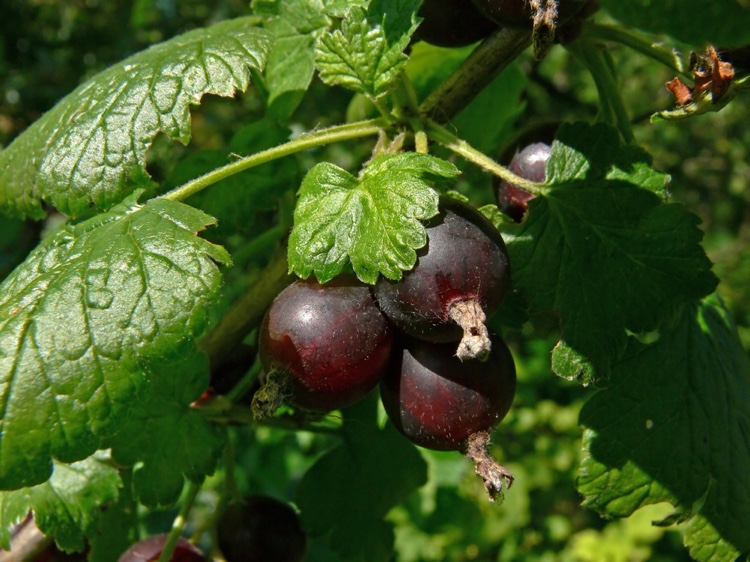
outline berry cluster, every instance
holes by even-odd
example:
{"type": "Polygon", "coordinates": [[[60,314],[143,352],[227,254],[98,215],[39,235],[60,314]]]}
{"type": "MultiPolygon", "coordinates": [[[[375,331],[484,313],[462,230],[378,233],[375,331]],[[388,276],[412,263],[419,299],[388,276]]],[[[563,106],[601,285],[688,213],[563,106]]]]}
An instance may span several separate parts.
{"type": "Polygon", "coordinates": [[[515,391],[516,376],[512,357],[504,341],[487,330],[484,320],[498,309],[509,288],[509,264],[507,250],[496,228],[476,209],[457,200],[445,198],[440,202],[440,213],[426,224],[427,244],[418,254],[417,264],[398,281],[382,279],[372,288],[347,275],[323,285],[312,279],[296,281],[278,295],[267,312],[260,330],[260,358],[265,374],[265,385],[254,395],[253,406],[256,417],[270,416],[283,401],[302,410],[326,412],[353,404],[380,384],[382,402],[391,421],[405,436],[418,445],[436,450],[460,450],[473,458],[492,498],[513,481],[509,473],[491,460],[486,451],[491,430],[508,413],[515,391]]]}

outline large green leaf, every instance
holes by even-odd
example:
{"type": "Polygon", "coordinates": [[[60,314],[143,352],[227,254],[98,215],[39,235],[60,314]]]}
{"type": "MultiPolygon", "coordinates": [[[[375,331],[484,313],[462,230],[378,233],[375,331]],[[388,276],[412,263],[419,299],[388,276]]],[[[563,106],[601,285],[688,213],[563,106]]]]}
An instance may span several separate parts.
{"type": "Polygon", "coordinates": [[[99,454],[69,465],[55,461],[51,478],[45,483],[8,492],[0,492],[0,548],[8,550],[10,546],[10,527],[24,518],[30,510],[34,512],[35,523],[44,534],[54,536],[58,546],[67,551],[80,551],[84,549],[85,539],[93,534],[100,511],[116,501],[122,484],[117,471],[104,455],[99,454]]]}
{"type": "Polygon", "coordinates": [[[100,447],[101,438],[119,430],[135,398],[148,384],[150,359],[178,352],[205,324],[205,306],[218,295],[221,278],[216,262],[229,262],[226,251],[194,235],[213,220],[200,211],[180,203],[158,199],[140,207],[133,196],[108,212],[78,224],[70,224],[49,237],[0,286],[0,490],[42,483],[50,476],[52,457],[70,463],[84,458],[100,447]]]}
{"type": "Polygon", "coordinates": [[[612,367],[611,386],[595,395],[583,408],[579,421],[586,427],[585,450],[578,485],[588,504],[608,516],[625,517],[646,504],[670,502],[676,513],[664,523],[684,521],[685,542],[694,558],[705,561],[735,561],[741,553],[750,551],[750,394],[750,363],[727,312],[715,296],[704,301],[689,306],[670,327],[663,329],[656,344],[645,345],[631,339],[626,355],[612,367]]]}
{"type": "Polygon", "coordinates": [[[331,163],[321,163],[312,168],[303,181],[294,215],[294,227],[290,236],[288,253],[290,270],[305,278],[312,273],[323,283],[338,275],[350,260],[359,279],[374,284],[380,273],[391,279],[400,279],[403,270],[410,269],[416,261],[416,250],[426,244],[425,227],[418,221],[428,219],[438,213],[438,194],[429,184],[454,178],[459,172],[452,164],[428,155],[411,152],[381,155],[373,159],[358,178],[331,163]]]}
{"type": "Polygon", "coordinates": [[[425,483],[427,478],[427,467],[416,448],[389,424],[382,430],[358,420],[351,420],[346,427],[347,437],[343,443],[321,457],[306,473],[299,485],[296,498],[305,526],[313,536],[326,536],[331,547],[344,560],[354,562],[384,562],[392,559],[394,538],[391,524],[383,519],[388,511],[425,483]]]}
{"type": "Polygon", "coordinates": [[[615,132],[607,126],[578,124],[562,128],[554,144],[547,170],[549,189],[546,194],[531,201],[527,218],[518,226],[503,226],[503,233],[510,252],[514,285],[528,301],[532,312],[550,312],[559,318],[562,337],[553,355],[553,369],[566,378],[580,377],[584,383],[607,375],[609,362],[623,353],[629,332],[639,334],[654,331],[684,304],[713,292],[717,282],[701,244],[702,233],[697,226],[698,218],[680,205],[663,203],[665,176],[650,169],[647,155],[634,147],[621,145],[615,132]]]}
{"type": "Polygon", "coordinates": [[[190,105],[199,103],[204,94],[229,96],[248,87],[251,68],[262,69],[272,44],[270,32],[253,27],[254,19],[240,18],[189,32],[137,54],[95,76],[68,95],[17,138],[0,156],[0,210],[10,214],[39,218],[43,216],[41,201],[49,202],[69,216],[78,216],[90,208],[108,209],[148,179],[145,169],[146,153],[159,132],[184,143],[190,140],[190,105]]]}
{"type": "Polygon", "coordinates": [[[121,466],[134,466],[134,484],[136,495],[142,504],[153,507],[173,505],[179,498],[184,485],[184,476],[198,484],[214,470],[217,459],[223,449],[223,433],[209,424],[199,412],[190,406],[209,385],[209,370],[206,356],[193,351],[173,362],[160,365],[153,373],[149,395],[134,406],[130,419],[106,445],[111,448],[114,460],[121,466]]]}
{"type": "Polygon", "coordinates": [[[600,0],[601,5],[622,22],[655,33],[666,33],[688,44],[701,48],[707,43],[725,46],[734,45],[742,45],[750,42],[750,8],[747,4],[737,0],[627,0],[600,0]]]}

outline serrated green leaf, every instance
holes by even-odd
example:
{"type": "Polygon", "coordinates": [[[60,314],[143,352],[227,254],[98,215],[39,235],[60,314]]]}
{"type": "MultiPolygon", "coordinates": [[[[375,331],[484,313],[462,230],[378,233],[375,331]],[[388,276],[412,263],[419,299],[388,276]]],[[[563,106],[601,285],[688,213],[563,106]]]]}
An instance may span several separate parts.
{"type": "Polygon", "coordinates": [[[428,155],[416,153],[380,155],[371,161],[359,179],[333,164],[321,163],[312,168],[303,181],[294,215],[294,226],[289,239],[288,261],[290,270],[305,279],[312,273],[323,283],[337,276],[350,260],[359,279],[374,284],[380,273],[390,279],[400,279],[403,270],[411,269],[416,261],[416,250],[426,244],[426,235],[421,220],[429,219],[438,213],[438,194],[429,184],[455,177],[459,173],[452,164],[428,155]]]}
{"type": "Polygon", "coordinates": [[[626,355],[612,367],[611,385],[591,398],[581,411],[580,422],[587,428],[584,440],[586,455],[581,465],[578,488],[586,497],[586,504],[609,516],[625,517],[644,505],[662,502],[672,503],[676,513],[669,521],[682,521],[686,544],[695,560],[733,561],[743,552],[750,551],[750,496],[750,364],[728,313],[716,296],[712,296],[686,308],[673,325],[663,329],[657,342],[648,346],[631,339],[626,355]]]}
{"type": "Polygon", "coordinates": [[[66,551],[80,551],[84,549],[86,537],[93,532],[101,509],[116,501],[122,484],[117,471],[101,453],[93,457],[71,464],[55,462],[52,475],[47,482],[17,490],[0,492],[0,548],[8,550],[10,546],[10,526],[23,519],[29,510],[33,510],[36,524],[45,535],[53,535],[59,547],[66,551]]]}
{"type": "Polygon", "coordinates": [[[273,16],[265,25],[275,36],[276,40],[268,59],[265,74],[268,93],[268,115],[281,121],[286,121],[291,115],[309,86],[314,74],[315,66],[314,44],[316,39],[331,26],[331,21],[325,14],[324,3],[320,0],[300,0],[293,2],[277,0],[264,6],[262,11],[273,16]]]}
{"type": "Polygon", "coordinates": [[[627,342],[627,333],[643,333],[655,330],[685,304],[712,292],[717,284],[710,262],[700,244],[702,234],[698,227],[699,219],[679,204],[665,204],[655,192],[663,192],[664,176],[650,169],[641,151],[620,145],[609,127],[578,124],[561,129],[548,165],[549,192],[531,201],[526,219],[518,226],[505,226],[503,232],[511,258],[514,285],[527,299],[533,312],[550,312],[559,318],[563,338],[553,353],[553,368],[561,376],[580,379],[585,383],[599,377],[606,377],[609,363],[621,354],[627,342]]]}
{"type": "Polygon", "coordinates": [[[69,216],[78,217],[92,206],[107,210],[146,181],[145,154],[159,132],[187,144],[190,138],[190,105],[199,103],[204,94],[230,96],[249,87],[250,69],[262,69],[272,44],[270,32],[253,27],[255,20],[251,18],[238,18],[186,33],[135,55],[95,76],[75,90],[39,119],[0,154],[0,209],[9,214],[39,218],[44,216],[40,201],[47,201],[69,216]]]}
{"type": "Polygon", "coordinates": [[[329,85],[339,85],[375,99],[384,94],[403,70],[408,59],[403,52],[407,45],[410,37],[417,25],[414,13],[419,3],[409,0],[377,3],[377,9],[369,13],[359,6],[354,6],[348,11],[340,29],[323,34],[317,42],[315,50],[315,61],[322,80],[329,85]],[[408,28],[404,24],[404,13],[411,17],[408,28]],[[390,6],[395,8],[390,16],[385,8],[390,6]],[[400,3],[405,3],[407,9],[398,9],[400,3]]]}
{"type": "Polygon", "coordinates": [[[209,385],[209,367],[207,357],[194,350],[178,361],[161,365],[153,369],[149,394],[135,406],[129,420],[115,436],[106,442],[106,446],[111,447],[114,461],[123,466],[135,466],[134,471],[135,494],[142,504],[151,507],[170,506],[179,499],[185,477],[198,484],[213,471],[224,444],[224,433],[208,423],[203,415],[190,406],[209,385]]]}
{"type": "Polygon", "coordinates": [[[326,453],[307,472],[299,484],[296,500],[305,526],[313,536],[327,535],[331,548],[347,561],[376,562],[391,560],[393,555],[393,529],[383,519],[388,511],[425,483],[427,478],[426,464],[414,447],[390,425],[382,430],[368,426],[358,426],[342,445],[326,453]]]}
{"type": "Polygon", "coordinates": [[[45,240],[0,286],[0,477],[0,490],[42,483],[50,476],[52,457],[69,463],[85,458],[99,448],[102,437],[119,430],[139,392],[145,389],[149,359],[176,353],[205,326],[207,304],[218,296],[221,278],[216,262],[229,263],[227,252],[195,235],[214,220],[200,211],[180,203],[159,199],[138,206],[135,194],[110,211],[78,224],[69,224],[45,240]]]}
{"type": "Polygon", "coordinates": [[[686,43],[701,48],[707,43],[719,44],[729,46],[739,46],[750,42],[750,8],[735,0],[715,0],[708,2],[701,0],[661,0],[657,2],[650,0],[630,0],[626,2],[619,0],[601,0],[601,5],[612,15],[625,24],[660,34],[667,34],[686,43]]]}

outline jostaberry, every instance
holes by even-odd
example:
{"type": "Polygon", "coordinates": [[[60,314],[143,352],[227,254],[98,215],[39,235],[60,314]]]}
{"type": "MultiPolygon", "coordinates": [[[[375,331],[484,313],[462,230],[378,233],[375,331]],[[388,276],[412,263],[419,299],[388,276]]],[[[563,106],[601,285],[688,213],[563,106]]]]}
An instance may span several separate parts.
{"type": "Polygon", "coordinates": [[[490,350],[484,320],[497,310],[509,289],[509,261],[506,247],[497,230],[482,214],[472,207],[455,199],[443,198],[440,203],[441,213],[426,224],[427,245],[419,251],[417,261],[413,269],[405,273],[399,282],[381,278],[376,285],[374,291],[377,302],[383,312],[396,326],[409,335],[429,341],[444,342],[462,340],[456,352],[461,359],[484,358],[490,350]]]}
{"type": "MultiPolygon", "coordinates": [[[[163,550],[168,536],[167,534],[159,534],[147,538],[131,546],[126,552],[121,555],[118,562],[153,562],[157,561],[163,550]]],[[[202,551],[185,539],[180,537],[176,545],[170,561],[173,562],[206,562],[206,558],[202,551]]]]}
{"type": "Polygon", "coordinates": [[[260,332],[260,357],[263,368],[269,377],[275,376],[290,404],[306,410],[329,411],[350,405],[362,398],[377,385],[391,355],[394,330],[374,302],[370,288],[350,276],[342,276],[324,285],[313,279],[295,281],[278,295],[265,315],[260,332]]]}
{"type": "Polygon", "coordinates": [[[408,339],[401,354],[396,356],[380,386],[382,402],[389,418],[398,429],[415,444],[435,450],[462,450],[470,435],[492,428],[503,419],[509,410],[515,394],[516,374],[512,355],[503,340],[495,336],[489,358],[484,362],[458,360],[451,344],[426,342],[415,339],[408,339]]]}
{"type": "Polygon", "coordinates": [[[243,502],[230,504],[220,516],[217,531],[219,548],[228,562],[300,562],[304,558],[307,545],[307,538],[296,511],[290,506],[272,497],[260,495],[246,497],[243,502]]]}
{"type": "MultiPolygon", "coordinates": [[[[534,143],[527,146],[515,154],[508,167],[515,174],[525,179],[540,183],[546,181],[546,164],[551,155],[551,147],[544,143],[534,143]]],[[[507,181],[502,181],[498,184],[497,191],[498,207],[517,222],[522,220],[528,207],[528,201],[534,198],[533,194],[507,181]]]]}
{"type": "MultiPolygon", "coordinates": [[[[534,4],[531,0],[471,0],[482,15],[500,25],[515,27],[531,27],[533,22],[534,4]]],[[[569,20],[578,13],[588,0],[556,0],[557,22],[563,23],[569,20]]],[[[548,9],[549,0],[539,0],[536,4],[542,9],[548,9]]]]}

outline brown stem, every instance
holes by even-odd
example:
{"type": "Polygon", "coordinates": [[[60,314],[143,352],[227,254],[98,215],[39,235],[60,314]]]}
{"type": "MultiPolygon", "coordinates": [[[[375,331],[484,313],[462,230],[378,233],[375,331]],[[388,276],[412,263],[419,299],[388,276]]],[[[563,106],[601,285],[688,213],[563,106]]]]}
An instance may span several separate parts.
{"type": "Polygon", "coordinates": [[[471,102],[475,96],[487,86],[493,79],[531,43],[531,35],[530,30],[499,28],[479,45],[444,82],[426,98],[419,108],[420,113],[440,123],[444,123],[471,102]]]}

